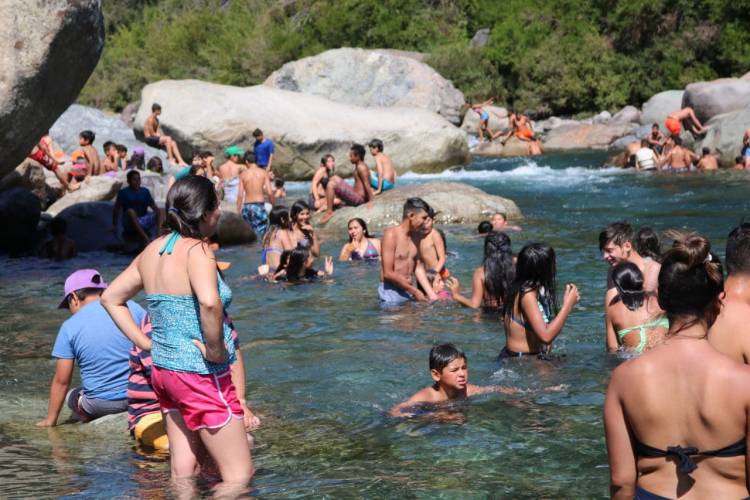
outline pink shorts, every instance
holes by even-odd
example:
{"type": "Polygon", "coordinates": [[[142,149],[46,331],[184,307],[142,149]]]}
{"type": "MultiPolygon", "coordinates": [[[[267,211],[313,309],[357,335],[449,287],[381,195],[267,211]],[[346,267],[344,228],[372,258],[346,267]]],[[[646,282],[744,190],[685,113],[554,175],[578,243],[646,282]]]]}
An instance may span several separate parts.
{"type": "Polygon", "coordinates": [[[230,370],[215,374],[202,374],[179,372],[153,366],[152,373],[152,385],[163,412],[179,411],[187,427],[192,431],[204,428],[220,428],[228,424],[232,417],[243,418],[244,413],[238,400],[234,384],[232,383],[230,370]]]}

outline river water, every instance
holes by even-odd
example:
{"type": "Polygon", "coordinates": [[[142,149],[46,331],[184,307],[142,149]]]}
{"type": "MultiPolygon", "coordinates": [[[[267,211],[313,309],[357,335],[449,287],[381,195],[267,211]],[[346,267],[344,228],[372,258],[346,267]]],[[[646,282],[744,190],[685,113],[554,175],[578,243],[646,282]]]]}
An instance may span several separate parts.
{"type": "MultiPolygon", "coordinates": [[[[748,177],[743,171],[674,176],[601,169],[602,155],[590,153],[536,159],[478,160],[466,168],[432,175],[404,175],[400,183],[416,183],[434,179],[463,181],[516,201],[524,214],[523,232],[511,235],[515,252],[527,241],[546,240],[558,253],[559,290],[565,282],[576,282],[583,296],[554,347],[562,356],[556,362],[514,361],[501,365],[495,360],[504,340],[499,320],[448,304],[381,310],[376,299],[378,265],[338,263],[332,282],[291,286],[271,285],[249,279],[259,262],[257,247],[230,248],[220,258],[234,262],[227,275],[236,297],[230,309],[242,340],[251,406],[262,416],[263,428],[256,433],[254,494],[267,498],[319,496],[346,497],[479,498],[494,497],[605,497],[608,492],[608,472],[600,412],[609,372],[621,360],[605,353],[602,307],[606,269],[597,252],[597,233],[608,222],[625,218],[636,226],[695,229],[709,236],[722,255],[726,233],[748,213],[748,177]],[[468,354],[471,383],[508,385],[530,389],[521,395],[485,395],[455,407],[441,418],[394,419],[385,415],[389,408],[430,382],[426,359],[432,344],[453,341],[468,354]],[[544,389],[561,383],[567,387],[556,393],[544,389]]],[[[134,448],[123,417],[110,417],[85,425],[62,425],[46,431],[33,426],[45,416],[49,383],[55,367],[48,355],[65,312],[56,310],[65,277],[75,268],[95,266],[110,280],[130,262],[125,256],[87,254],[60,265],[34,259],[0,260],[0,497],[168,497],[168,464],[163,457],[145,455],[134,448]]],[[[482,245],[473,225],[445,227],[451,256],[448,265],[468,290],[472,270],[481,262],[482,245]]],[[[337,255],[344,234],[324,242],[323,253],[337,255]]]]}

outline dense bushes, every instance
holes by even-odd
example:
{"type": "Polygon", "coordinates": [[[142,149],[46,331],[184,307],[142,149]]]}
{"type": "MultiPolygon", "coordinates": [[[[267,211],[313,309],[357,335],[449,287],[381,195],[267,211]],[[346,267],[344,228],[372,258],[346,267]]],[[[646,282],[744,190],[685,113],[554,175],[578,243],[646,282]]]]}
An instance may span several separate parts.
{"type": "Polygon", "coordinates": [[[195,78],[234,85],[257,85],[284,62],[343,46],[415,50],[428,53],[427,62],[461,89],[470,101],[492,97],[517,109],[540,113],[574,114],[586,111],[613,110],[627,103],[638,104],[660,90],[682,87],[692,81],[742,74],[750,69],[750,10],[728,0],[406,0],[104,0],[108,34],[104,55],[79,99],[86,103],[117,110],[139,97],[140,90],[149,80],[195,78]],[[469,40],[479,28],[491,28],[489,44],[483,49],[469,48],[469,40]]]}

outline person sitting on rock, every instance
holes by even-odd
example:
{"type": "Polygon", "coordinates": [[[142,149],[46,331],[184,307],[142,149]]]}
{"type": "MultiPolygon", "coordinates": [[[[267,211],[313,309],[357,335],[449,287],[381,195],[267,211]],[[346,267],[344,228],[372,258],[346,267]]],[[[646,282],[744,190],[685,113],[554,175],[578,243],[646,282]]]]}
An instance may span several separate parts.
{"type": "Polygon", "coordinates": [[[34,147],[28,157],[33,160],[39,163],[45,168],[53,172],[61,184],[64,192],[73,192],[81,186],[76,182],[69,183],[66,174],[59,169],[60,164],[55,157],[54,152],[51,145],[53,141],[47,132],[34,147]]]}
{"type": "Polygon", "coordinates": [[[103,144],[103,149],[105,156],[105,158],[101,165],[102,174],[110,176],[115,176],[118,170],[118,155],[115,143],[108,141],[103,144]]]}
{"type": "Polygon", "coordinates": [[[340,177],[336,176],[330,178],[326,190],[326,197],[327,209],[326,214],[320,219],[320,224],[326,224],[334,214],[334,201],[337,197],[345,204],[351,206],[357,206],[367,203],[368,208],[372,208],[373,193],[370,182],[370,171],[367,165],[364,161],[365,153],[365,148],[360,144],[355,143],[351,147],[349,154],[350,162],[355,165],[354,175],[354,185],[353,187],[340,177]]]}
{"type": "Polygon", "coordinates": [[[53,259],[57,261],[66,260],[74,257],[78,254],[76,245],[74,241],[66,236],[67,228],[67,224],[65,220],[59,217],[55,217],[50,224],[50,231],[52,239],[46,242],[41,249],[40,256],[46,258],[53,259]]]}
{"type": "Polygon", "coordinates": [[[479,118],[479,122],[477,126],[477,135],[480,143],[484,142],[486,133],[489,137],[490,142],[496,134],[490,129],[489,124],[490,115],[484,108],[485,106],[489,106],[494,103],[494,99],[491,98],[483,102],[470,104],[466,103],[465,105],[478,114],[479,118]]]}
{"type": "Polygon", "coordinates": [[[665,137],[661,132],[658,123],[654,123],[650,134],[646,139],[649,146],[655,151],[660,154],[662,153],[664,146],[665,137]]]}
{"type": "MultiPolygon", "coordinates": [[[[308,200],[308,204],[317,212],[325,211],[327,206],[326,197],[326,189],[329,179],[334,175],[335,169],[335,160],[334,156],[330,154],[326,154],[321,158],[321,162],[312,179],[310,188],[310,192],[308,200]]],[[[335,198],[333,204],[334,208],[338,208],[341,204],[341,199],[335,198]]]]}
{"type": "Polygon", "coordinates": [[[152,103],[152,112],[146,120],[144,124],[144,130],[145,142],[150,146],[156,148],[164,149],[168,155],[168,159],[171,165],[185,165],[186,163],[182,157],[175,141],[170,136],[164,135],[160,128],[159,117],[162,111],[161,106],[157,103],[152,103]]]}
{"type": "Polygon", "coordinates": [[[699,159],[697,155],[688,148],[684,147],[679,136],[673,136],[672,139],[675,145],[670,149],[669,153],[662,157],[661,161],[659,163],[663,170],[667,170],[673,173],[681,173],[689,171],[692,164],[696,163],[699,159]]]}
{"type": "Polygon", "coordinates": [[[525,115],[509,111],[509,120],[510,130],[500,144],[504,146],[509,139],[514,136],[527,144],[527,151],[529,156],[534,156],[544,154],[541,145],[535,135],[529,118],[525,115]]]}
{"type": "Polygon", "coordinates": [[[126,169],[131,170],[129,169],[145,170],[145,152],[144,148],[140,147],[135,147],[130,159],[127,163],[126,169]]]}
{"type": "Polygon", "coordinates": [[[157,156],[153,156],[155,157],[150,158],[147,164],[147,170],[160,175],[164,173],[163,165],[162,160],[157,156]]]}
{"type": "Polygon", "coordinates": [[[122,171],[126,170],[128,161],[127,158],[128,149],[125,145],[121,144],[116,144],[117,154],[117,159],[118,171],[122,171]]]}
{"type": "MultiPolygon", "coordinates": [[[[75,150],[71,155],[71,166],[67,173],[68,181],[71,185],[75,181],[78,183],[82,182],[90,176],[90,171],[89,164],[82,150],[75,150]]],[[[78,184],[79,188],[80,184],[78,184]]]]}
{"type": "Polygon", "coordinates": [[[98,153],[93,145],[95,138],[95,133],[89,130],[84,130],[79,135],[79,144],[88,164],[89,169],[86,178],[88,178],[92,175],[99,176],[102,172],[100,159],[98,153]]]}
{"type": "Polygon", "coordinates": [[[378,195],[385,191],[392,189],[395,185],[396,178],[396,174],[390,158],[383,153],[384,143],[379,139],[372,139],[369,144],[370,152],[376,163],[376,173],[371,173],[371,187],[375,190],[373,194],[378,195]]]}
{"type": "Polygon", "coordinates": [[[127,180],[128,186],[119,191],[113,211],[113,230],[116,235],[121,211],[124,215],[123,222],[123,232],[126,237],[137,237],[144,248],[150,242],[158,227],[162,226],[163,218],[162,211],[158,208],[149,190],[141,185],[141,176],[137,170],[132,170],[127,173],[127,180]],[[151,207],[151,212],[147,211],[151,207]]]}
{"type": "Polygon", "coordinates": [[[710,148],[704,147],[702,150],[702,155],[697,164],[697,169],[703,171],[714,170],[718,170],[718,159],[716,155],[711,154],[710,148]]]}
{"type": "Polygon", "coordinates": [[[703,126],[696,116],[693,109],[690,107],[685,107],[680,110],[670,113],[665,121],[665,126],[672,136],[676,137],[680,135],[683,122],[685,122],[688,129],[695,135],[702,135],[705,131],[703,126]]]}
{"type": "Polygon", "coordinates": [[[239,187],[236,200],[237,212],[254,231],[258,238],[262,238],[268,228],[269,218],[265,206],[266,195],[273,206],[275,202],[274,191],[267,171],[260,168],[255,162],[255,156],[253,152],[249,151],[244,154],[244,159],[246,167],[239,176],[239,187]]]}
{"type": "Polygon", "coordinates": [[[225,149],[224,153],[227,160],[223,164],[219,166],[218,171],[223,183],[224,196],[224,200],[230,203],[236,203],[237,199],[239,184],[240,183],[239,176],[241,172],[245,169],[245,165],[242,160],[245,153],[243,149],[238,146],[234,145],[225,149]]]}

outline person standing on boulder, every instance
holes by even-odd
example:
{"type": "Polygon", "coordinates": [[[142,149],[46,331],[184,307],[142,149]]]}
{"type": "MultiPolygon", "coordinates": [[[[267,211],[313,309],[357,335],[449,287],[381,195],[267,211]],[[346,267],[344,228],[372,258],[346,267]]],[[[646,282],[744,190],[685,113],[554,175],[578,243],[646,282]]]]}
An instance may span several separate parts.
{"type": "Polygon", "coordinates": [[[156,148],[163,148],[167,153],[169,161],[171,165],[187,165],[182,157],[175,141],[169,136],[164,135],[160,128],[159,117],[162,111],[161,107],[157,102],[152,105],[152,112],[146,120],[144,124],[144,130],[145,142],[150,146],[156,148]]]}
{"type": "Polygon", "coordinates": [[[354,185],[353,187],[345,181],[340,176],[334,176],[329,179],[326,189],[326,194],[327,212],[320,220],[320,224],[326,224],[334,214],[334,202],[336,198],[340,199],[344,204],[351,206],[358,206],[368,202],[368,208],[372,208],[373,193],[370,182],[370,171],[367,165],[364,161],[365,154],[365,150],[364,146],[355,143],[351,147],[349,154],[350,162],[355,165],[354,178],[354,185]]]}
{"type": "Polygon", "coordinates": [[[236,201],[237,207],[237,212],[255,232],[258,238],[262,238],[268,228],[268,213],[265,209],[265,200],[266,194],[272,206],[275,202],[274,191],[267,171],[260,168],[255,162],[255,155],[249,151],[244,154],[244,159],[246,167],[239,176],[239,188],[236,201]]]}
{"type": "Polygon", "coordinates": [[[265,138],[262,130],[256,128],[253,133],[255,140],[254,147],[255,159],[257,166],[268,171],[267,172],[273,181],[273,176],[272,167],[275,148],[273,141],[269,138],[265,138]]]}
{"type": "Polygon", "coordinates": [[[703,126],[696,116],[693,109],[690,107],[685,107],[680,110],[670,113],[665,121],[665,126],[673,137],[678,137],[680,134],[683,122],[687,122],[687,128],[695,135],[702,135],[705,131],[703,126]]]}
{"type": "Polygon", "coordinates": [[[376,173],[371,173],[371,187],[375,190],[373,194],[378,195],[385,191],[392,189],[395,185],[396,178],[396,174],[390,158],[383,153],[384,143],[379,139],[372,139],[369,144],[370,152],[376,163],[376,173]]]}
{"type": "Polygon", "coordinates": [[[490,114],[483,108],[486,106],[490,106],[495,102],[492,98],[480,103],[465,104],[472,110],[479,115],[479,122],[477,126],[477,131],[478,139],[480,143],[484,142],[484,135],[488,134],[490,138],[490,142],[495,136],[497,134],[490,129],[489,124],[490,114]]]}

